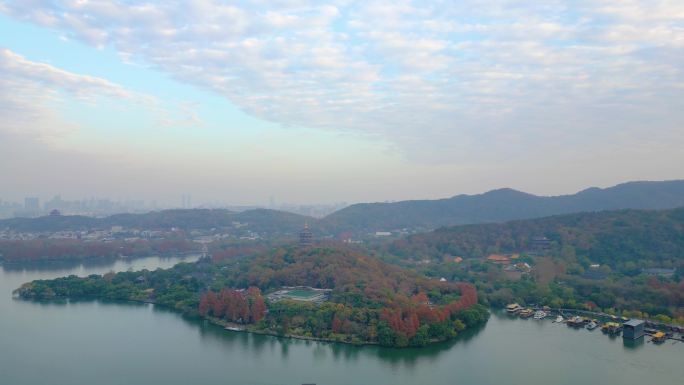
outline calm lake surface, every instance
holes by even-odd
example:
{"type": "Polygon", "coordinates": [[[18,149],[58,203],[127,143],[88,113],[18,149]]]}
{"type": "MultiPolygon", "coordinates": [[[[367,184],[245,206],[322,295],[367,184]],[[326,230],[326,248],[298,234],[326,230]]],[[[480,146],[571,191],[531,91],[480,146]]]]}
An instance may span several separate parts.
{"type": "Polygon", "coordinates": [[[26,281],[70,275],[102,274],[112,270],[117,271],[164,268],[172,266],[184,258],[147,258],[90,265],[36,265],[26,268],[0,267],[0,385],[41,384],[180,384],[290,384],[315,383],[319,385],[346,384],[462,384],[466,385],[503,384],[621,384],[684,384],[684,343],[667,342],[660,346],[648,342],[627,347],[621,338],[610,339],[599,331],[575,330],[546,321],[510,319],[504,314],[494,314],[486,326],[455,341],[422,349],[392,349],[320,343],[228,332],[204,322],[186,319],[177,314],[151,305],[92,302],[79,302],[43,304],[12,299],[11,292],[26,281]]]}

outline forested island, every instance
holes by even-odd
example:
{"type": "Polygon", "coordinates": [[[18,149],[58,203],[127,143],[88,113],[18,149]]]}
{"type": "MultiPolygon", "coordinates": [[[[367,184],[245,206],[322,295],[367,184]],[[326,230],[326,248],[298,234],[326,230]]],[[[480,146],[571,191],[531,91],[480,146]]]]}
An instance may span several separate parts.
{"type": "Polygon", "coordinates": [[[183,263],[166,270],[114,273],[84,277],[71,276],[52,280],[33,281],[22,286],[15,293],[23,298],[41,300],[64,298],[144,301],[170,307],[189,315],[205,318],[217,324],[228,325],[258,333],[359,344],[377,344],[396,347],[419,346],[452,338],[465,329],[486,322],[490,313],[479,303],[474,285],[430,279],[415,272],[385,263],[375,258],[340,245],[323,245],[309,248],[286,247],[274,249],[250,258],[231,258],[215,261],[206,258],[196,263],[183,263]],[[316,289],[327,289],[325,297],[318,301],[304,301],[265,295],[281,290],[285,287],[308,287],[316,289]]]}

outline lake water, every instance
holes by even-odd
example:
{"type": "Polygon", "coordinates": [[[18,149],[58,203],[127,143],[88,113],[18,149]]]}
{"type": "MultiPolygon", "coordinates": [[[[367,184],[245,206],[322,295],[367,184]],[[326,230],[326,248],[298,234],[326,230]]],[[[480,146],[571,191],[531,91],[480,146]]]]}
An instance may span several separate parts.
{"type": "Polygon", "coordinates": [[[680,385],[684,383],[684,343],[651,344],[647,342],[625,345],[621,337],[612,339],[597,331],[576,330],[546,321],[512,319],[504,314],[494,314],[486,326],[466,334],[454,341],[421,349],[393,349],[320,343],[228,332],[204,322],[186,319],[175,313],[146,304],[103,303],[94,301],[44,304],[12,299],[11,292],[24,282],[73,274],[81,275],[172,266],[182,258],[147,258],[92,265],[36,265],[23,269],[0,265],[0,385],[45,384],[180,384],[290,384],[315,383],[319,385],[348,384],[362,385],[385,384],[462,384],[466,385],[523,384],[621,384],[680,385]]]}

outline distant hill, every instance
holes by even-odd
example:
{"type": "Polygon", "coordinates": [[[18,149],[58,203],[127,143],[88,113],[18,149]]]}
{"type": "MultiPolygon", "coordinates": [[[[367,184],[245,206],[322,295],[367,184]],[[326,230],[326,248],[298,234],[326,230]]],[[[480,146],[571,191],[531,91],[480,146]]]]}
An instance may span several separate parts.
{"type": "Polygon", "coordinates": [[[495,190],[476,195],[458,195],[451,198],[435,200],[416,200],[391,203],[368,203],[356,204],[333,213],[322,219],[318,219],[288,212],[265,209],[256,209],[238,212],[221,209],[164,210],[141,214],[118,214],[103,218],[96,218],[81,216],[48,216],[37,218],[17,218],[0,220],[0,229],[5,228],[21,231],[42,231],[106,229],[119,225],[130,228],[161,229],[176,227],[182,229],[202,229],[230,227],[236,222],[249,224],[247,229],[260,233],[277,234],[292,234],[298,232],[307,221],[317,236],[332,235],[348,232],[358,235],[371,232],[396,230],[405,228],[414,231],[429,231],[440,227],[467,224],[493,223],[571,213],[624,209],[666,209],[684,206],[684,180],[657,182],[631,182],[604,189],[591,188],[572,195],[546,197],[533,195],[507,188],[495,190]]]}
{"type": "Polygon", "coordinates": [[[529,194],[511,189],[499,189],[476,195],[458,195],[448,199],[403,201],[394,203],[366,203],[353,205],[331,214],[322,220],[321,226],[334,231],[368,232],[385,231],[405,228],[415,230],[429,230],[444,226],[499,222],[521,219],[535,218],[568,213],[626,209],[666,209],[684,206],[684,180],[655,182],[631,182],[604,189],[590,188],[574,194],[548,197],[529,194]]]}
{"type": "Polygon", "coordinates": [[[482,257],[491,253],[517,253],[531,251],[546,255],[554,255],[570,261],[577,259],[584,264],[595,263],[606,264],[625,270],[628,262],[633,262],[632,268],[645,267],[650,265],[672,267],[684,266],[684,208],[666,210],[624,210],[569,214],[536,219],[512,221],[505,223],[466,225],[444,228],[429,233],[417,234],[392,242],[387,251],[396,255],[415,258],[451,256],[482,257]],[[547,238],[542,251],[536,250],[542,237],[547,238]]]}
{"type": "Polygon", "coordinates": [[[308,217],[287,212],[264,209],[259,209],[236,212],[220,209],[196,209],[180,210],[156,211],[143,214],[118,214],[102,218],[98,218],[82,216],[47,216],[36,218],[14,218],[0,221],[0,229],[9,228],[18,231],[56,231],[102,229],[108,229],[114,226],[122,226],[128,228],[157,229],[168,229],[174,227],[182,229],[204,229],[228,227],[233,227],[234,222],[244,223],[249,230],[261,233],[294,233],[300,230],[305,222],[315,220],[308,217]]]}

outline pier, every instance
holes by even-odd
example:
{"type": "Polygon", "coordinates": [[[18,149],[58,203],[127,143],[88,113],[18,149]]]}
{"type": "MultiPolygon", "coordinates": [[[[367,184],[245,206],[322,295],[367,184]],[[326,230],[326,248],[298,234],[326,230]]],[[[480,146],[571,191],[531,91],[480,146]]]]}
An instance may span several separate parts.
{"type": "Polygon", "coordinates": [[[545,311],[545,316],[559,315],[565,318],[561,322],[569,326],[580,328],[585,328],[590,331],[594,330],[597,325],[604,325],[614,323],[620,327],[616,330],[609,330],[602,328],[603,334],[616,335],[623,334],[623,338],[637,340],[645,336],[652,337],[649,342],[662,343],[668,340],[675,342],[684,342],[684,327],[647,320],[628,319],[605,313],[574,309],[552,309],[547,306],[541,307],[537,306],[533,306],[525,308],[517,304],[510,304],[505,309],[507,313],[525,319],[529,318],[528,313],[535,311],[545,311]],[[630,331],[625,332],[625,326],[631,326],[630,331]],[[592,323],[594,327],[587,327],[588,323],[592,323]],[[679,337],[674,333],[680,333],[679,337]]]}

